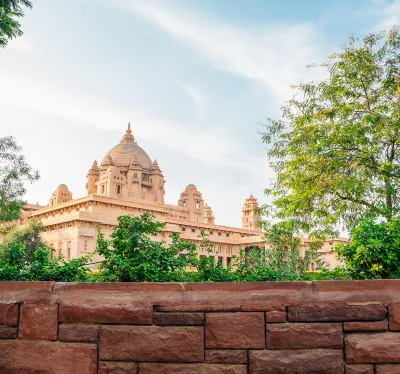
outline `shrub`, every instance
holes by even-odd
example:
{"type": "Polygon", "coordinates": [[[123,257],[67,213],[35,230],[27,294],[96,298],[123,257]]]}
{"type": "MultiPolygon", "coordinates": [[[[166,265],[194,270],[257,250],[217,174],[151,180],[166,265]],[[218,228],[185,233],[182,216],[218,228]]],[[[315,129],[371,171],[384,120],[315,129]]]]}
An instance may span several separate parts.
{"type": "Polygon", "coordinates": [[[338,255],[344,260],[349,271],[352,276],[357,279],[395,279],[400,277],[400,219],[394,219],[390,221],[377,222],[375,217],[371,216],[362,220],[358,226],[352,230],[350,235],[351,243],[344,245],[337,245],[338,255]]]}
{"type": "Polygon", "coordinates": [[[162,232],[164,223],[154,221],[154,217],[146,212],[139,217],[122,216],[118,218],[118,225],[110,236],[110,240],[106,240],[103,233],[99,228],[96,252],[103,256],[104,260],[99,267],[105,281],[136,282],[146,281],[155,282],[183,281],[187,278],[186,270],[195,263],[196,255],[196,248],[195,244],[180,240],[177,234],[171,234],[171,245],[167,246],[165,241],[151,239],[162,232]]]}
{"type": "Polygon", "coordinates": [[[0,256],[0,281],[47,281],[70,282],[83,282],[91,280],[88,274],[89,270],[86,266],[90,259],[88,256],[83,257],[67,261],[61,256],[51,259],[52,248],[40,248],[35,250],[28,260],[26,248],[23,244],[14,243],[9,246],[4,248],[0,256]]]}

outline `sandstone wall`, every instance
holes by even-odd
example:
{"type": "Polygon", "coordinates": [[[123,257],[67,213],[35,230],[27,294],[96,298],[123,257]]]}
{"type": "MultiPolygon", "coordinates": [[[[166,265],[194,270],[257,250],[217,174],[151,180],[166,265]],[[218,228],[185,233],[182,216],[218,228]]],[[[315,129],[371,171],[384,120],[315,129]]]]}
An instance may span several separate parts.
{"type": "Polygon", "coordinates": [[[298,374],[349,373],[382,374],[400,373],[400,281],[298,282],[279,283],[181,284],[119,283],[78,284],[43,282],[0,282],[0,373],[45,374],[135,374],[182,373],[205,374],[285,373],[298,374]]]}

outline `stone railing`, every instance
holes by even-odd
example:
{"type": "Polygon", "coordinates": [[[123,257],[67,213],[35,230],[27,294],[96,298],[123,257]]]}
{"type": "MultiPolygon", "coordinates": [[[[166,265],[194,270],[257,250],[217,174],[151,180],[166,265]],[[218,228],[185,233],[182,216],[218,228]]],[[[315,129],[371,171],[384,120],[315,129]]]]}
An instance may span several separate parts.
{"type": "Polygon", "coordinates": [[[171,373],[210,374],[281,373],[300,374],[375,373],[379,374],[400,373],[400,280],[388,281],[342,281],[324,282],[179,284],[175,283],[106,283],[80,284],[41,282],[0,282],[0,373],[93,374],[165,374],[171,373]]]}

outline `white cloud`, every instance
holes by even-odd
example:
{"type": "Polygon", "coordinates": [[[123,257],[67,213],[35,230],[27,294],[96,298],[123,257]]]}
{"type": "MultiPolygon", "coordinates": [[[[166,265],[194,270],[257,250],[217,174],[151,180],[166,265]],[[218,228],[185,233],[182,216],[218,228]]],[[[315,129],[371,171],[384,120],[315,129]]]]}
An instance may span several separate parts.
{"type": "Polygon", "coordinates": [[[378,23],[376,28],[380,31],[389,29],[392,27],[400,24],[400,0],[395,0],[392,2],[387,4],[382,8],[381,9],[382,4],[378,4],[378,5],[381,10],[377,12],[381,13],[381,19],[378,23]]]}
{"type": "Polygon", "coordinates": [[[305,73],[305,64],[320,61],[315,39],[316,31],[311,23],[301,23],[283,26],[279,25],[268,25],[261,27],[252,27],[244,28],[222,23],[199,14],[192,14],[169,10],[162,7],[162,2],[153,2],[138,0],[133,1],[125,0],[124,4],[133,11],[143,16],[203,56],[217,68],[261,83],[268,90],[275,95],[278,101],[287,98],[291,91],[290,84],[296,83],[305,73]]]}
{"type": "MultiPolygon", "coordinates": [[[[201,161],[205,164],[219,166],[234,165],[241,166],[241,161],[235,162],[231,155],[240,147],[239,141],[226,135],[226,130],[216,127],[209,131],[195,130],[191,129],[186,126],[155,118],[136,110],[118,107],[112,104],[102,105],[100,98],[89,98],[71,94],[64,90],[53,88],[45,83],[27,79],[12,74],[0,72],[0,102],[27,110],[31,110],[53,116],[84,125],[94,126],[103,129],[117,129],[123,131],[126,123],[130,121],[134,127],[135,135],[142,139],[148,139],[162,148],[170,150],[201,161]]],[[[196,87],[181,86],[195,101],[197,105],[204,105],[206,98],[196,87]]]]}
{"type": "Polygon", "coordinates": [[[177,86],[179,87],[192,99],[195,106],[195,110],[196,114],[199,119],[203,118],[206,110],[207,102],[208,99],[206,95],[201,91],[200,87],[194,85],[190,85],[184,84],[177,82],[177,86]]]}

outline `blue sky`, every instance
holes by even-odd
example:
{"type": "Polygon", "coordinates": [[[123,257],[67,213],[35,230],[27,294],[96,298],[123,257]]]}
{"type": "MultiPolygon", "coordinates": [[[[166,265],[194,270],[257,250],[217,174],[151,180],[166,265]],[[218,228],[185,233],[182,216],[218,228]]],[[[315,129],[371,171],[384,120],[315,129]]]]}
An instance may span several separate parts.
{"type": "Polygon", "coordinates": [[[337,0],[333,2],[307,0],[88,0],[35,0],[33,11],[27,11],[23,22],[24,36],[12,41],[6,49],[0,49],[0,136],[13,135],[23,148],[29,162],[41,172],[41,180],[28,188],[26,199],[46,205],[53,190],[61,183],[67,184],[75,197],[85,196],[86,174],[94,159],[101,160],[106,152],[119,141],[130,121],[136,139],[152,159],[157,159],[166,179],[166,203],[176,203],[180,192],[190,183],[195,184],[213,210],[218,224],[240,226],[242,204],[250,192],[264,203],[263,191],[272,175],[259,133],[263,129],[260,125],[266,117],[279,118],[281,104],[292,95],[291,84],[310,79],[323,79],[324,71],[317,69],[306,69],[306,64],[325,61],[328,55],[339,50],[351,33],[360,36],[387,28],[400,22],[400,0],[337,0]]]}

